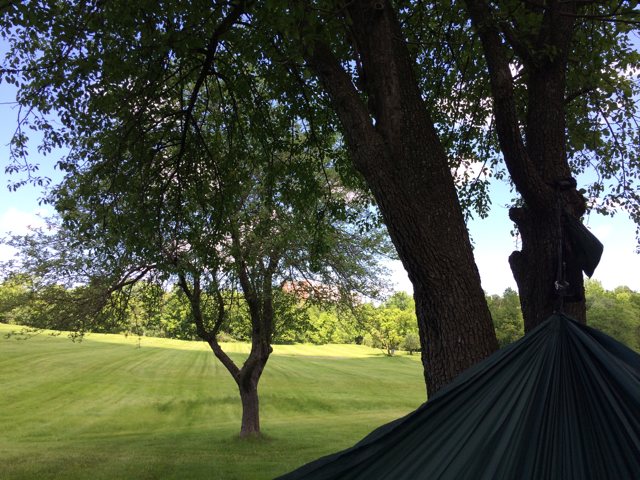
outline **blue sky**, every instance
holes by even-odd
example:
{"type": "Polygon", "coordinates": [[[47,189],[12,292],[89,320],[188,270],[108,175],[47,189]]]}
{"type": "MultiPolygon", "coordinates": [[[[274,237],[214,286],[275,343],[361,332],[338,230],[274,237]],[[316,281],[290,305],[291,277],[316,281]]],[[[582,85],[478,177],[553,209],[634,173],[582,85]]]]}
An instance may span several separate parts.
{"type": "MultiPolygon", "coordinates": [[[[490,294],[501,293],[508,287],[516,288],[508,264],[508,256],[515,248],[515,242],[510,233],[512,225],[508,217],[508,210],[505,206],[512,196],[507,185],[497,183],[492,186],[492,208],[488,219],[471,221],[469,227],[475,246],[475,257],[481,276],[484,290],[490,294]]],[[[39,205],[38,199],[42,197],[42,190],[38,187],[27,185],[12,193],[6,186],[13,180],[3,171],[10,161],[8,144],[15,127],[17,111],[12,104],[15,100],[15,89],[3,83],[0,87],[0,174],[0,236],[6,232],[25,233],[28,227],[43,224],[38,216],[53,213],[49,207],[39,205]]],[[[593,277],[602,282],[605,288],[611,289],[621,285],[626,285],[635,290],[640,290],[640,255],[636,254],[635,225],[622,213],[612,217],[604,217],[594,214],[587,218],[586,224],[603,243],[605,247],[601,263],[593,277]]],[[[55,181],[61,179],[61,173],[54,168],[56,156],[43,157],[38,154],[34,146],[31,150],[33,157],[32,161],[39,164],[41,173],[55,181]]],[[[395,261],[391,266],[393,281],[397,289],[411,291],[411,285],[400,263],[395,261]]],[[[0,260],[5,260],[11,256],[10,248],[0,245],[0,260]]]]}

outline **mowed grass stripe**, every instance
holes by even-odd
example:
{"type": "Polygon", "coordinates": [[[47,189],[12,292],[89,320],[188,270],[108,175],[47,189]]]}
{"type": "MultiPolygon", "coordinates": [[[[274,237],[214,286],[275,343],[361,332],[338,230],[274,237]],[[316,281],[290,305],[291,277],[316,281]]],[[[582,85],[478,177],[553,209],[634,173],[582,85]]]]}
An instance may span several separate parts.
{"type": "MultiPolygon", "coordinates": [[[[204,343],[145,338],[139,340],[112,335],[89,335],[80,343],[74,343],[63,336],[53,337],[43,334],[24,341],[4,338],[4,333],[16,327],[0,325],[0,479],[149,478],[266,480],[319,456],[349,446],[377,426],[409,412],[424,400],[424,385],[418,356],[385,357],[378,351],[355,345],[316,346],[300,345],[275,346],[260,385],[262,424],[266,439],[248,442],[237,439],[241,412],[237,386],[204,343]]],[[[242,362],[249,346],[236,343],[226,345],[235,361],[242,362]]]]}

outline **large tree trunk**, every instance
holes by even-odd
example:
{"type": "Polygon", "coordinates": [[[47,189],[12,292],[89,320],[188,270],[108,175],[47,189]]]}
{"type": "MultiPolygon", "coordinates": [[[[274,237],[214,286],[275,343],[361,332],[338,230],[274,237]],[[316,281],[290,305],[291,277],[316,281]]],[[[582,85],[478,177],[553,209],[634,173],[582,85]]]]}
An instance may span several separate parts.
{"type": "Polygon", "coordinates": [[[365,178],[375,197],[399,256],[413,284],[421,342],[424,371],[428,393],[435,393],[464,370],[495,351],[498,346],[446,155],[422,99],[410,56],[397,19],[389,3],[359,0],[347,6],[356,51],[362,66],[361,79],[368,101],[366,106],[347,74],[327,46],[317,41],[308,47],[306,59],[327,90],[343,127],[343,132],[355,165],[365,178]]]}
{"type": "Polygon", "coordinates": [[[521,251],[514,251],[508,259],[518,287],[526,332],[530,331],[546,319],[555,311],[561,310],[580,321],[585,322],[585,308],[582,272],[578,266],[568,260],[559,266],[559,242],[561,242],[565,257],[570,257],[570,246],[565,239],[560,238],[557,222],[553,220],[556,216],[551,216],[524,208],[511,208],[510,217],[518,227],[522,241],[521,251]],[[570,283],[565,296],[561,297],[555,286],[559,273],[557,268],[563,268],[561,278],[570,283]]]}
{"type": "MultiPolygon", "coordinates": [[[[553,187],[553,196],[539,196],[545,200],[542,204],[533,198],[528,200],[526,208],[511,210],[510,215],[518,227],[522,241],[522,250],[511,255],[510,264],[519,288],[525,323],[525,331],[530,331],[546,319],[553,311],[562,309],[584,324],[586,317],[583,278],[580,268],[572,261],[570,245],[562,235],[562,220],[558,218],[558,208],[578,218],[584,214],[586,202],[574,185],[564,184],[572,175],[567,159],[565,97],[566,83],[566,49],[552,61],[544,62],[540,67],[532,62],[527,65],[528,76],[528,106],[525,131],[528,158],[535,160],[536,171],[544,183],[553,187]],[[559,276],[570,285],[563,294],[553,287],[559,276]],[[559,262],[563,263],[563,272],[558,271],[559,262]],[[563,299],[557,297],[563,295],[563,299]]],[[[563,44],[569,45],[573,21],[566,20],[556,27],[565,29],[563,44]]]]}
{"type": "Polygon", "coordinates": [[[489,70],[497,132],[505,162],[516,188],[524,200],[525,206],[511,209],[510,216],[517,226],[522,240],[522,249],[511,254],[509,261],[519,290],[526,332],[533,329],[564,304],[564,310],[580,321],[585,321],[584,289],[581,271],[572,258],[570,246],[561,235],[561,211],[579,218],[585,212],[585,200],[575,187],[568,182],[571,172],[567,161],[566,140],[565,98],[567,58],[575,21],[575,4],[571,2],[548,1],[540,11],[540,28],[534,44],[529,45],[526,35],[519,39],[518,32],[511,29],[506,34],[501,30],[505,24],[499,24],[487,0],[466,0],[467,8],[482,43],[489,70]],[[527,87],[526,117],[523,123],[519,117],[510,60],[514,52],[523,64],[527,87]],[[563,273],[559,276],[571,284],[569,293],[564,302],[559,298],[555,287],[559,265],[564,264],[563,273]],[[520,133],[524,122],[525,139],[520,133]]]}

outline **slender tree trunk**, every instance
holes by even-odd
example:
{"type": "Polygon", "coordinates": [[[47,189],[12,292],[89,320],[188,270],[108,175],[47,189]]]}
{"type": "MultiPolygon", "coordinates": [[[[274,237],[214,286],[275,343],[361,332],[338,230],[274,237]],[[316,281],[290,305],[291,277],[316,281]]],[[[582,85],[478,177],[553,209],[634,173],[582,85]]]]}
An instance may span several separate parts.
{"type": "Polygon", "coordinates": [[[223,364],[235,380],[239,390],[242,407],[242,415],[240,435],[243,438],[260,435],[259,397],[258,392],[258,384],[272,350],[270,345],[266,346],[260,342],[253,341],[251,351],[242,368],[238,368],[228,355],[222,349],[216,340],[208,340],[214,354],[223,364]]]}
{"type": "Polygon", "coordinates": [[[237,236],[233,236],[237,249],[236,253],[239,266],[238,273],[250,314],[252,325],[252,344],[250,354],[240,369],[217,342],[216,336],[225,318],[224,302],[220,290],[217,290],[218,302],[218,317],[212,330],[206,329],[204,316],[201,307],[202,293],[199,276],[194,276],[193,287],[189,286],[185,274],[179,273],[179,285],[189,300],[198,334],[204,340],[208,343],[214,355],[230,373],[238,386],[242,405],[242,415],[240,435],[243,438],[260,435],[258,384],[272,350],[271,339],[273,324],[273,295],[271,281],[279,258],[271,258],[265,272],[260,295],[253,287],[248,275],[237,236]]]}
{"type": "Polygon", "coordinates": [[[328,46],[317,42],[307,48],[307,61],[327,90],[343,127],[343,132],[356,168],[361,172],[375,197],[394,245],[414,287],[426,385],[429,393],[435,393],[464,370],[492,353],[498,346],[446,155],[422,99],[410,56],[397,18],[389,2],[351,1],[347,8],[356,50],[362,65],[361,80],[368,99],[366,104],[328,46]]]}
{"type": "Polygon", "coordinates": [[[240,436],[243,438],[261,435],[260,427],[258,385],[260,379],[272,351],[271,341],[274,316],[272,282],[275,269],[279,261],[279,257],[272,252],[268,261],[267,265],[262,265],[262,275],[255,284],[260,285],[257,289],[251,281],[237,235],[233,239],[237,248],[236,257],[239,264],[238,273],[240,282],[249,310],[252,326],[252,345],[250,354],[240,370],[234,377],[238,385],[242,403],[242,420],[240,436]]]}

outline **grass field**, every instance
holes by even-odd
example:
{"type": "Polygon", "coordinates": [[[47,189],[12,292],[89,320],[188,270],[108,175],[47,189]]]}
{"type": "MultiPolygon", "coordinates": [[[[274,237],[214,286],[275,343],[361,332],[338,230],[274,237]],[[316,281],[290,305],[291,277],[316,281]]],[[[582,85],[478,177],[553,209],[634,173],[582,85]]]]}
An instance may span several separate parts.
{"type": "MultiPolygon", "coordinates": [[[[51,336],[44,333],[23,341],[4,335],[17,327],[0,324],[0,479],[186,479],[245,480],[273,478],[315,458],[349,446],[377,426],[405,414],[417,407],[424,399],[424,387],[418,355],[387,358],[378,351],[355,345],[312,346],[308,345],[276,346],[260,383],[261,421],[265,439],[246,441],[238,439],[240,409],[238,392],[229,374],[202,343],[146,338],[141,340],[114,335],[89,335],[80,343],[73,343],[65,336],[51,336]]],[[[248,345],[228,344],[234,358],[240,362],[248,345]]]]}

